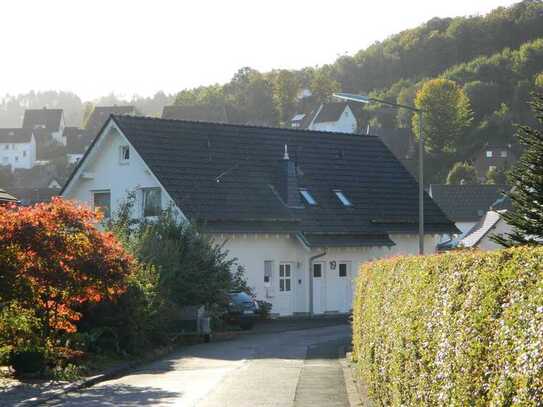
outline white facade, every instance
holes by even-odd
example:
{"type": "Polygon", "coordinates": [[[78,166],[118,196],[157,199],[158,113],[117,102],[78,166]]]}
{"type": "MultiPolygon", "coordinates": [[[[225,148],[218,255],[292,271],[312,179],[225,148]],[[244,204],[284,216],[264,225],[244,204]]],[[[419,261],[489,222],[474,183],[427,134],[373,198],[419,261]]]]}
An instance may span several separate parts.
{"type": "MultiPolygon", "coordinates": [[[[245,268],[249,287],[253,289],[258,299],[272,303],[272,313],[277,315],[340,313],[350,312],[355,280],[360,264],[380,258],[418,253],[418,235],[390,235],[396,245],[392,247],[320,248],[309,248],[293,234],[212,234],[214,241],[224,245],[231,257],[239,258],[239,264],[245,268]],[[325,253],[322,257],[311,261],[314,257],[325,253]],[[266,274],[266,263],[270,273],[266,274]]],[[[63,193],[64,197],[93,205],[97,201],[109,196],[112,213],[129,192],[136,191],[138,212],[137,216],[143,216],[143,191],[160,187],[162,209],[175,205],[172,199],[114,123],[110,121],[109,126],[77,170],[63,193]],[[127,146],[130,150],[128,160],[124,159],[127,146]]],[[[440,236],[427,234],[425,242],[428,252],[433,252],[440,236]]],[[[182,208],[176,208],[183,219],[182,208]]]]}
{"type": "Polygon", "coordinates": [[[357,120],[349,105],[344,105],[346,106],[340,117],[337,121],[324,122],[320,122],[316,123],[315,121],[318,116],[324,105],[321,105],[318,112],[313,119],[308,128],[310,130],[332,132],[355,133],[358,127],[357,120]]]}
{"type": "Polygon", "coordinates": [[[67,154],[68,163],[71,164],[76,164],[83,156],[82,152],[77,154],[67,154]]]}
{"type": "Polygon", "coordinates": [[[64,145],[62,146],[66,146],[67,142],[66,136],[64,134],[65,123],[64,119],[64,115],[62,113],[61,117],[58,131],[54,132],[51,133],[51,135],[52,139],[56,141],[58,143],[64,145]]]}
{"type": "Polygon", "coordinates": [[[36,143],[33,134],[29,142],[14,142],[4,143],[0,142],[0,166],[9,166],[13,172],[16,169],[31,169],[35,165],[36,157],[36,143]]]}

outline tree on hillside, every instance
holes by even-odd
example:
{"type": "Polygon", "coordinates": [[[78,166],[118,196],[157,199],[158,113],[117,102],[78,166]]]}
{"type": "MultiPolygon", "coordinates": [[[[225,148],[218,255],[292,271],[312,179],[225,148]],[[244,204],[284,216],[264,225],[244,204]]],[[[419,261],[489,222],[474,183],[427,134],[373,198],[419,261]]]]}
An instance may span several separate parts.
{"type": "Polygon", "coordinates": [[[457,162],[453,167],[449,173],[447,177],[447,184],[451,185],[474,184],[478,184],[478,179],[476,169],[471,165],[467,163],[463,162],[457,162]]]}
{"type": "MultiPolygon", "coordinates": [[[[469,100],[463,91],[455,82],[444,79],[428,80],[417,93],[415,101],[416,107],[424,111],[423,128],[426,150],[432,154],[455,153],[459,142],[465,131],[470,125],[473,119],[469,100]]],[[[414,134],[419,134],[419,115],[414,115],[413,120],[413,126],[414,134]]]]}
{"type": "MultiPolygon", "coordinates": [[[[510,172],[508,177],[513,189],[507,194],[512,202],[512,210],[505,212],[503,217],[506,222],[513,227],[513,232],[494,238],[497,242],[507,247],[516,245],[529,244],[543,244],[543,134],[540,128],[532,128],[528,126],[519,126],[518,136],[525,149],[520,159],[510,172]]],[[[543,125],[543,94],[534,95],[531,105],[540,124],[543,125]]]]}
{"type": "Polygon", "coordinates": [[[279,119],[281,123],[286,123],[294,112],[298,93],[300,89],[300,84],[297,77],[293,72],[286,70],[279,70],[275,75],[273,81],[273,96],[275,105],[279,115],[279,119]]]}
{"type": "Polygon", "coordinates": [[[485,178],[486,184],[497,185],[505,185],[507,182],[507,177],[506,173],[502,170],[500,169],[490,168],[485,176],[485,178]]]}
{"type": "Polygon", "coordinates": [[[316,101],[320,103],[327,101],[332,97],[333,93],[340,91],[340,84],[336,81],[330,78],[330,77],[324,69],[320,69],[315,72],[310,84],[310,89],[316,101]]]}

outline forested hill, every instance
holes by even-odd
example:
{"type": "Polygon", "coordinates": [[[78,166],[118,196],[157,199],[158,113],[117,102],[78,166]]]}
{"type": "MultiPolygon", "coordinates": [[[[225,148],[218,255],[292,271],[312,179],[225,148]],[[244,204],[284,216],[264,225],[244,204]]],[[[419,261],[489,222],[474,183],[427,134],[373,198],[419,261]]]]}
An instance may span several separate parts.
{"type": "MultiPolygon", "coordinates": [[[[513,123],[529,123],[533,120],[527,103],[532,91],[543,90],[543,0],[525,0],[507,8],[499,8],[483,16],[448,18],[435,18],[416,28],[403,31],[354,54],[342,56],[329,65],[293,70],[275,70],[263,73],[247,67],[240,69],[228,83],[183,90],[176,95],[175,102],[180,105],[199,105],[212,111],[226,111],[230,122],[275,125],[288,125],[288,121],[301,106],[298,96],[302,89],[311,89],[314,104],[326,100],[336,91],[362,93],[400,103],[414,104],[417,93],[436,77],[453,81],[466,114],[460,114],[464,121],[457,128],[462,130],[447,140],[438,140],[448,135],[428,127],[430,163],[434,160],[437,167],[427,166],[435,181],[443,181],[454,162],[472,160],[475,152],[487,143],[515,143],[513,123]]],[[[83,109],[90,110],[75,94],[53,93],[53,103],[47,103],[34,94],[6,98],[0,106],[0,126],[4,126],[15,110],[20,117],[25,106],[35,107],[34,98],[43,106],[65,108],[73,119],[83,117],[83,109]]],[[[370,124],[372,128],[380,127],[384,129],[401,127],[411,129],[414,121],[408,112],[383,109],[377,105],[365,109],[363,125],[370,124]]],[[[117,100],[110,96],[105,98],[111,104],[134,103],[142,114],[159,115],[163,104],[174,100],[171,96],[159,93],[152,98],[128,101],[117,100]]],[[[441,84],[446,87],[451,83],[441,84]]]]}

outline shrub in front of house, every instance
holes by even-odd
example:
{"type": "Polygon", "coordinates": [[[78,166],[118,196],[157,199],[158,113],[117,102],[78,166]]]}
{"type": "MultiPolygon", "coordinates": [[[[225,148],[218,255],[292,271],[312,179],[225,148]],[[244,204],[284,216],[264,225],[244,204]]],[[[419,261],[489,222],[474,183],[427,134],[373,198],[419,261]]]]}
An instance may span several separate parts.
{"type": "Polygon", "coordinates": [[[357,283],[353,315],[353,355],[362,380],[366,382],[374,402],[379,405],[457,405],[541,405],[543,401],[543,247],[521,247],[493,252],[478,252],[464,251],[432,256],[395,258],[365,265],[361,268],[357,283]]]}

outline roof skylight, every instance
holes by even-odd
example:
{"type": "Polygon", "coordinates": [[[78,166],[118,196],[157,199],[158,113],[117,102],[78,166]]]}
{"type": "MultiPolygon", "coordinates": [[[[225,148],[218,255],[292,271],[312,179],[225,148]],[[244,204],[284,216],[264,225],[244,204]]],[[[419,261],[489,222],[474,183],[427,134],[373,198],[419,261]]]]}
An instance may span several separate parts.
{"type": "Polygon", "coordinates": [[[348,207],[352,206],[352,204],[351,202],[341,190],[334,190],[334,192],[337,197],[344,206],[348,207]]]}
{"type": "Polygon", "coordinates": [[[317,203],[316,201],[309,191],[305,189],[300,189],[299,191],[302,196],[308,205],[313,206],[317,205],[317,203]]]}

